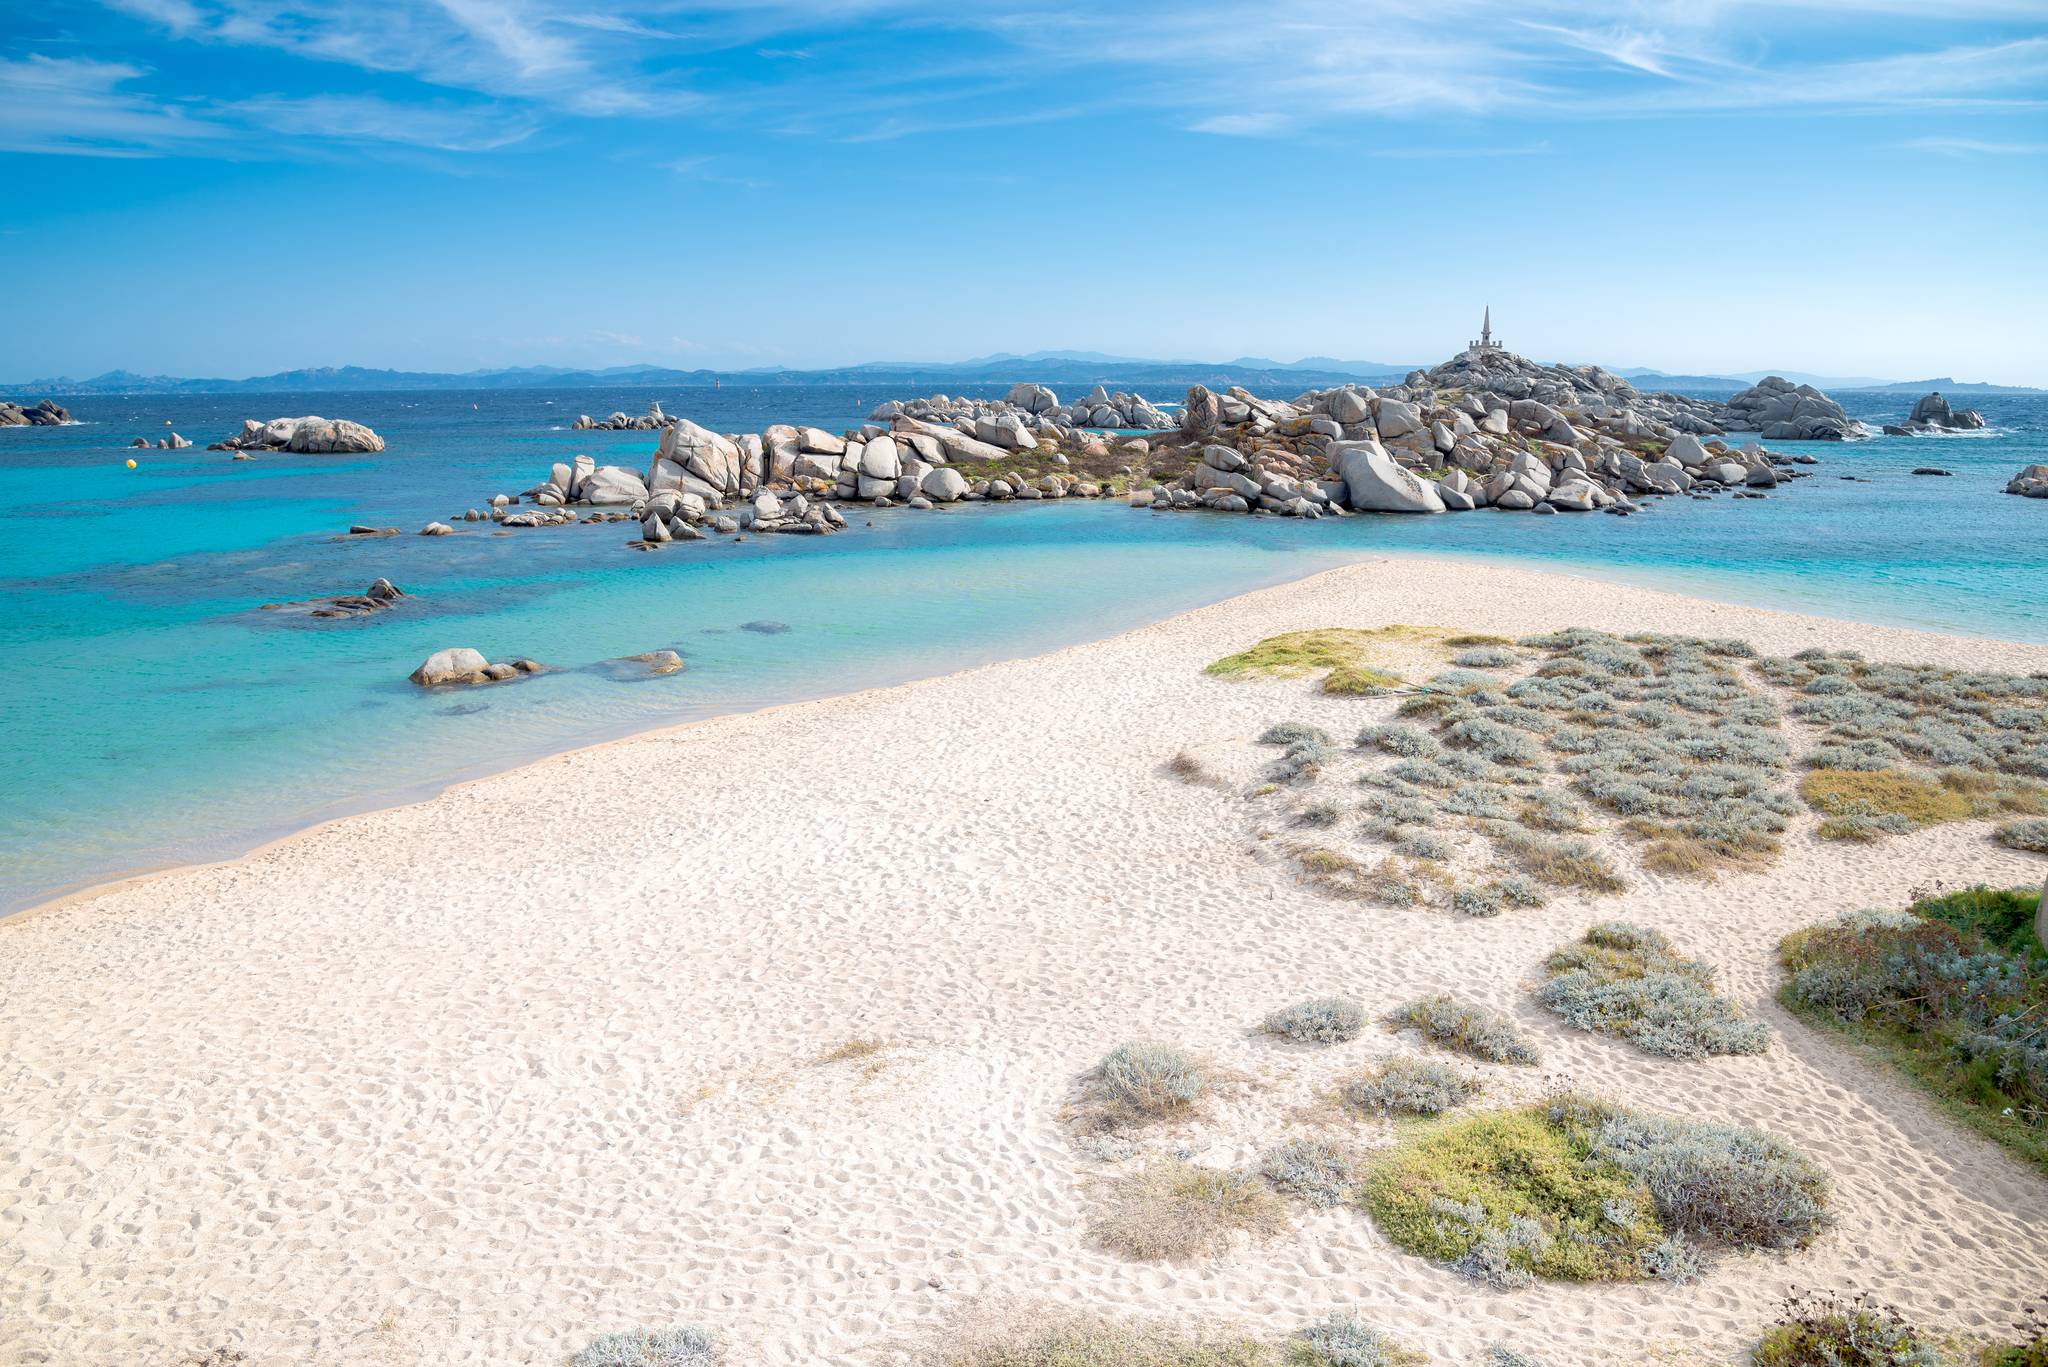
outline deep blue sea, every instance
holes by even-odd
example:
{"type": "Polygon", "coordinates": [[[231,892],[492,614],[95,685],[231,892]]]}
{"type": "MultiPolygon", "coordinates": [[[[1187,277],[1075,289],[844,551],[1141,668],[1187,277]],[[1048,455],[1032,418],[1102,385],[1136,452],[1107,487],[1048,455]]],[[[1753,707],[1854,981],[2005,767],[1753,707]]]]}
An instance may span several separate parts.
{"type": "MultiPolygon", "coordinates": [[[[651,399],[717,430],[756,430],[774,420],[845,429],[895,392],[825,387],[65,398],[77,426],[0,430],[0,745],[0,913],[75,886],[170,863],[224,857],[319,819],[425,795],[451,781],[664,723],[848,691],[1073,644],[1357,558],[1397,552],[1502,559],[1827,616],[2026,641],[2048,641],[2048,504],[1999,492],[2020,465],[2048,461],[2048,397],[1981,397],[1993,435],[1816,445],[1817,474],[1763,501],[1665,501],[1645,517],[1474,515],[1320,521],[1138,512],[1116,500],[853,512],[845,535],[707,540],[645,555],[624,549],[631,527],[580,526],[496,535],[491,524],[460,524],[451,538],[414,537],[420,525],[529,487],[573,454],[644,468],[654,434],[568,431],[577,413],[643,412],[651,399]],[[363,421],[386,437],[387,451],[371,457],[264,455],[245,463],[203,448],[253,418],[312,413],[363,421]],[[451,644],[540,659],[558,672],[469,694],[422,693],[405,676],[429,652],[451,644]],[[260,611],[265,602],[358,591],[381,575],[413,595],[400,608],[363,621],[323,622],[260,611]],[[689,668],[661,679],[622,674],[602,662],[666,646],[683,652],[689,668]],[[130,440],[176,430],[196,444],[186,451],[127,451],[130,440]],[[404,529],[397,539],[336,539],[356,521],[404,529]],[[739,629],[759,619],[788,624],[780,635],[739,629]],[[1922,463],[1953,470],[1951,479],[1909,476],[1922,463]]],[[[1903,416],[1912,399],[1842,397],[1853,414],[1874,422],[1903,416]]]]}

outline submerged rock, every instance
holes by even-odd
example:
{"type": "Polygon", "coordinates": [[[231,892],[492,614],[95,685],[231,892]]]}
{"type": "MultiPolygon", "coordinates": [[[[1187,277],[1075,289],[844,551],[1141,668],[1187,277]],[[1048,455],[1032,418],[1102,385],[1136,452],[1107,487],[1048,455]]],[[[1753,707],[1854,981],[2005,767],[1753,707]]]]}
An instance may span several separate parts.
{"type": "Polygon", "coordinates": [[[646,665],[650,673],[656,675],[666,675],[685,669],[685,662],[678,652],[672,649],[663,649],[624,657],[625,661],[646,665]]]}
{"type": "Polygon", "coordinates": [[[505,662],[491,663],[479,652],[470,648],[447,648],[430,655],[409,677],[411,682],[423,687],[476,684],[501,681],[519,676],[541,672],[543,667],[530,659],[518,658],[505,662]]]}

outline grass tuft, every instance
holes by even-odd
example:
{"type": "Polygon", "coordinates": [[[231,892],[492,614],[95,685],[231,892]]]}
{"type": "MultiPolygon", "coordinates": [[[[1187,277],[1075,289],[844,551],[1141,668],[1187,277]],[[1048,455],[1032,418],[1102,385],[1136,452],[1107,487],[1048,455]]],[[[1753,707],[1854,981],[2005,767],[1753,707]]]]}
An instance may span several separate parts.
{"type": "Polygon", "coordinates": [[[570,1367],[712,1367],[722,1360],[723,1354],[718,1339],[706,1331],[691,1326],[679,1326],[649,1330],[632,1330],[599,1336],[570,1359],[570,1367]]]}
{"type": "Polygon", "coordinates": [[[1225,1250],[1241,1234],[1256,1240],[1276,1235],[1287,1227],[1286,1208],[1277,1194],[1256,1174],[1200,1166],[1177,1159],[1158,1160],[1136,1173],[1103,1182],[1104,1205],[1090,1225],[1091,1237],[1101,1246],[1130,1259],[1145,1261],[1185,1261],[1225,1250]]]}

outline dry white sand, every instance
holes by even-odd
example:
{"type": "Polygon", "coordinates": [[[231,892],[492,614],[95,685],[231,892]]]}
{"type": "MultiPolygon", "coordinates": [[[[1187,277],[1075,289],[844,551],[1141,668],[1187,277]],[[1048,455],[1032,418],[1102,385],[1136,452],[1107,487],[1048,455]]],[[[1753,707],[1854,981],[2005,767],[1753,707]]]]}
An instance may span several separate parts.
{"type": "Polygon", "coordinates": [[[691,726],[562,756],[403,808],[340,820],[231,863],[155,875],[0,925],[0,1363],[155,1364],[231,1344],[255,1363],[555,1363],[603,1329],[692,1321],[725,1334],[742,1364],[874,1363],[978,1297],[1015,1293],[1108,1310],[1205,1316],[1276,1333],[1343,1306],[1456,1364],[1501,1338],[1562,1364],[1725,1360],[1751,1340],[1792,1284],[1869,1291],[1944,1331],[2004,1330],[2048,1284],[2048,1184],[1867,1062],[1774,1006],[1773,944],[1784,931],[1860,905],[1899,905],[1916,884],[2037,881],[2044,861],[1994,848],[1978,821],[1857,848],[1819,845],[1804,822],[1775,870],[1703,884],[1641,880],[1629,895],[1474,920],[1331,901],[1255,857],[1238,796],[1165,777],[1160,764],[1184,743],[1225,754],[1281,717],[1321,721],[1343,736],[1387,704],[1321,697],[1303,682],[1226,682],[1200,673],[1207,661],[1283,629],[1407,622],[1516,633],[1569,624],[1742,636],[1773,652],[1824,643],[1891,658],[2038,671],[2048,650],[1845,624],[1534,572],[1407,559],[1366,564],[1236,599],[1104,642],[916,684],[691,726]],[[1394,1250],[1356,1210],[1306,1215],[1290,1235],[1192,1267],[1125,1263],[1088,1245],[1088,1161],[1060,1125],[1075,1077],[1123,1037],[1157,1037],[1204,1050],[1258,1082],[1180,1136],[1206,1161],[1234,1161],[1287,1132],[1292,1111],[1361,1060],[1398,1045],[1384,1033],[1315,1053],[1248,1037],[1265,1011],[1312,994],[1346,991],[1376,1012],[1435,988],[1510,1010],[1546,1047],[1546,1072],[1626,1103],[1763,1126],[1809,1151],[1835,1178],[1838,1226],[1806,1253],[1728,1258],[1695,1287],[1546,1285],[1498,1294],[1394,1250]],[[1765,1056],[1676,1063],[1558,1026],[1526,993],[1547,950],[1616,913],[1651,923],[1722,967],[1724,985],[1779,1032],[1765,1056]],[[867,1061],[814,1062],[857,1035],[890,1042],[867,1061]]]}

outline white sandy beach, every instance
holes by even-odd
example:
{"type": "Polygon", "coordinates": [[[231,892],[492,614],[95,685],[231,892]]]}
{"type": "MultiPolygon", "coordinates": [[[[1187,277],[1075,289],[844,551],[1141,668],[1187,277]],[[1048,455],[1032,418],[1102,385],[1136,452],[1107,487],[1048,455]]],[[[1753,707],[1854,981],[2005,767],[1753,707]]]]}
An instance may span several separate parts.
{"type": "Polygon", "coordinates": [[[1639,877],[1630,893],[1473,920],[1331,900],[1259,858],[1238,792],[1175,781],[1161,765],[1187,746],[1234,779],[1251,775],[1259,729],[1293,717],[1348,735],[1392,704],[1319,695],[1307,681],[1220,681],[1201,666],[1281,630],[1404,622],[1516,634],[1569,625],[1742,637],[1773,653],[1819,645],[2022,672],[2048,669],[2048,649],[1847,624],[1518,569],[1403,558],[1374,562],[1248,595],[1099,643],[905,686],[692,725],[549,759],[406,807],[333,822],[227,864],[169,871],[0,924],[0,1364],[176,1364],[225,1344],[265,1364],[555,1364],[605,1329],[694,1322],[726,1337],[736,1365],[883,1364],[980,1297],[1019,1295],[1111,1311],[1199,1316],[1277,1334],[1344,1307],[1453,1365],[1504,1339],[1559,1366],[1733,1360],[1794,1285],[1871,1292],[1936,1330],[2002,1332],[2048,1287],[2048,1183],[1831,1037],[1814,1034],[1775,1005],[1775,942],[1788,930],[1931,883],[2038,883],[2048,860],[1993,847],[1975,821],[1863,846],[1821,845],[1804,817],[1777,867],[1702,884],[1639,877]],[[1061,1124],[1076,1079],[1120,1039],[1153,1037],[1207,1052],[1252,1083],[1178,1134],[1205,1162],[1241,1161],[1288,1132],[1293,1112],[1395,1039],[1382,1031],[1315,1053],[1249,1035],[1267,1010],[1342,991],[1375,1013],[1439,988],[1506,1010],[1545,1047],[1544,1074],[1632,1105],[1760,1126],[1813,1154],[1835,1179],[1837,1226],[1805,1253],[1724,1258],[1700,1285],[1560,1285],[1497,1293],[1394,1249],[1357,1209],[1305,1213],[1289,1234],[1194,1267],[1128,1263],[1089,1244],[1089,1160],[1061,1124]],[[1543,955],[1597,919],[1626,915],[1720,966],[1723,987],[1778,1031],[1768,1054],[1679,1063],[1564,1028],[1528,997],[1543,955]],[[873,1058],[818,1065],[819,1056],[855,1036],[887,1042],[873,1058]]]}

